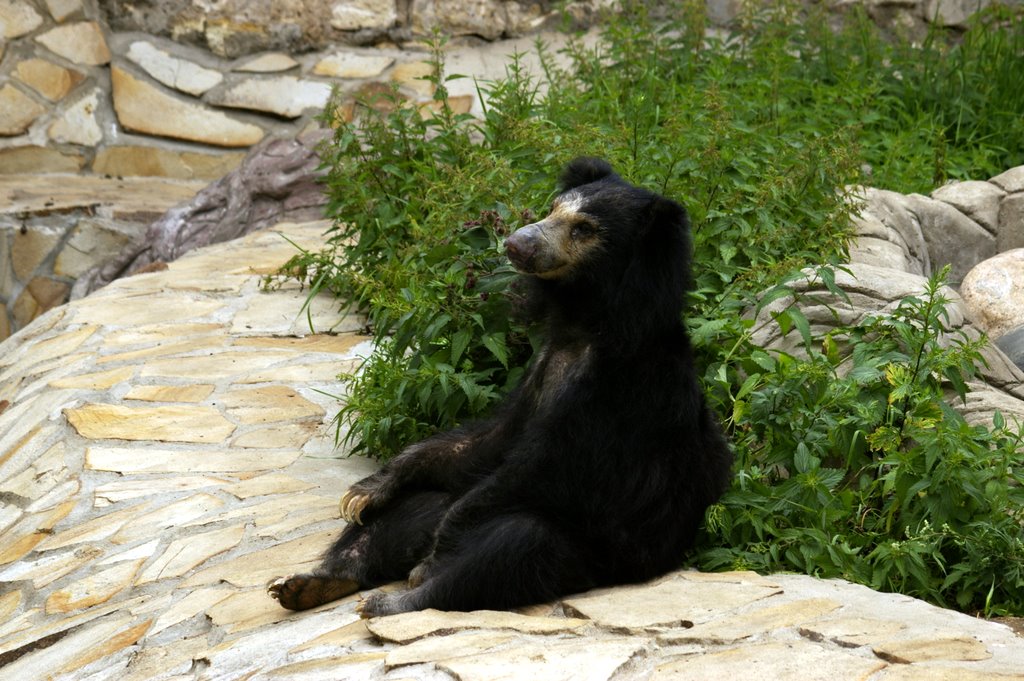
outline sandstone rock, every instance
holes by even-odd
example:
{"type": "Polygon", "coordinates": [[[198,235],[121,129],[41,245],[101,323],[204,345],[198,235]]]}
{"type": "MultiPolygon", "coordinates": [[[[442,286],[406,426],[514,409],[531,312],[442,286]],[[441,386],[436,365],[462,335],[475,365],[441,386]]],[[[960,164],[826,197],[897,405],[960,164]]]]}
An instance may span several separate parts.
{"type": "Polygon", "coordinates": [[[906,197],[908,205],[919,221],[922,233],[927,244],[933,272],[946,264],[950,264],[949,282],[956,286],[975,265],[996,253],[996,238],[979,225],[946,203],[915,194],[906,197]]]}
{"type": "MultiPolygon", "coordinates": [[[[129,647],[144,635],[150,624],[148,620],[135,624],[132,616],[119,614],[100,618],[95,607],[87,611],[90,615],[86,622],[77,622],[75,626],[53,632],[56,642],[48,648],[44,659],[31,655],[19,657],[3,669],[13,678],[55,678],[61,676],[80,676],[74,672],[85,665],[129,647]]],[[[37,634],[38,638],[46,639],[45,635],[37,634]]]]}
{"type": "Polygon", "coordinates": [[[490,651],[438,660],[435,665],[461,681],[511,681],[518,678],[584,679],[598,681],[616,678],[619,671],[644,650],[646,643],[643,638],[604,638],[597,646],[583,640],[537,641],[523,641],[509,649],[501,651],[490,651]]]}
{"type": "Polygon", "coordinates": [[[0,0],[0,37],[8,39],[14,39],[31,32],[42,24],[43,19],[28,2],[21,0],[0,0]]]}
{"type": "Polygon", "coordinates": [[[121,367],[120,368],[84,374],[79,374],[50,381],[48,385],[54,388],[61,388],[91,390],[105,390],[130,379],[134,374],[134,367],[121,367]]]}
{"type": "Polygon", "coordinates": [[[446,34],[463,35],[476,35],[488,40],[500,38],[507,29],[508,19],[504,3],[491,0],[422,0],[413,5],[412,21],[413,29],[417,34],[428,35],[435,27],[446,34]]]}
{"type": "Polygon", "coordinates": [[[1000,252],[1018,248],[1024,248],[1024,193],[1017,193],[1003,199],[998,215],[999,227],[997,242],[997,247],[1000,252]]]}
{"type": "Polygon", "coordinates": [[[82,146],[94,146],[104,139],[96,115],[102,93],[101,89],[97,88],[66,109],[62,115],[48,128],[48,135],[51,140],[58,143],[76,144],[82,146]]]}
{"type": "Polygon", "coordinates": [[[97,66],[110,63],[111,55],[101,29],[96,22],[80,22],[54,28],[37,37],[37,41],[56,54],[76,64],[97,66]]]}
{"type": "Polygon", "coordinates": [[[926,0],[924,7],[924,16],[929,20],[943,26],[965,28],[970,17],[990,4],[992,0],[926,0]]]}
{"type": "Polygon", "coordinates": [[[1024,249],[1016,249],[1002,253],[979,264],[968,273],[961,286],[961,294],[973,322],[993,339],[997,339],[1007,332],[1024,324],[1024,249]]]}
{"type": "Polygon", "coordinates": [[[504,5],[506,13],[506,24],[504,35],[509,36],[520,36],[531,33],[543,27],[550,19],[559,17],[557,13],[545,13],[543,4],[537,3],[529,3],[509,2],[504,5]]]}
{"type": "Polygon", "coordinates": [[[306,491],[318,486],[312,483],[297,479],[284,474],[270,473],[236,483],[224,485],[224,490],[240,499],[247,499],[251,497],[283,494],[306,491]]]}
{"type": "Polygon", "coordinates": [[[525,634],[551,634],[571,632],[588,624],[587,619],[571,618],[551,618],[535,617],[509,612],[484,610],[467,613],[450,613],[430,609],[373,619],[367,622],[368,630],[381,639],[392,642],[407,643],[447,632],[480,629],[500,631],[512,631],[525,634]]]}
{"type": "Polygon", "coordinates": [[[424,61],[401,63],[394,67],[390,75],[391,80],[422,95],[428,96],[432,95],[435,89],[434,83],[426,79],[434,74],[434,66],[424,61]]]}
{"type": "Polygon", "coordinates": [[[727,644],[746,639],[754,638],[770,632],[796,627],[807,622],[813,621],[841,608],[843,604],[836,600],[825,598],[813,598],[786,602],[779,605],[771,605],[744,613],[723,618],[688,629],[679,630],[659,636],[659,642],[676,645],[689,642],[711,644],[727,644]]]}
{"type": "Polygon", "coordinates": [[[206,97],[211,103],[223,106],[266,112],[287,118],[296,118],[309,109],[323,109],[331,96],[331,86],[323,82],[299,79],[293,76],[283,76],[275,78],[247,79],[206,97]]]}
{"type": "Polygon", "coordinates": [[[394,25],[398,18],[396,10],[396,3],[392,0],[346,0],[332,3],[330,25],[334,28],[345,31],[353,31],[363,29],[386,29],[394,25]]]}
{"type": "Polygon", "coordinates": [[[208,47],[213,53],[221,57],[232,58],[268,48],[274,42],[270,30],[274,24],[242,20],[238,17],[211,17],[207,16],[203,24],[204,37],[208,47]]]}
{"type": "Polygon", "coordinates": [[[14,76],[52,102],[56,102],[64,98],[85,77],[80,72],[62,67],[44,59],[33,58],[20,61],[14,71],[14,76]]]}
{"type": "Polygon", "coordinates": [[[843,647],[855,648],[868,644],[872,641],[891,637],[907,627],[898,621],[863,618],[864,617],[839,617],[834,619],[823,620],[807,624],[799,628],[800,634],[816,641],[829,640],[843,647]]]}
{"type": "Polygon", "coordinates": [[[54,263],[54,273],[62,277],[75,278],[107,257],[130,241],[131,236],[127,231],[110,221],[91,218],[82,218],[75,227],[70,237],[60,250],[54,263]]]}
{"type": "Polygon", "coordinates": [[[218,71],[205,68],[187,60],[175,57],[145,41],[136,41],[131,44],[126,56],[159,82],[169,87],[197,96],[202,94],[219,84],[223,79],[223,75],[218,71]]]}
{"type": "Polygon", "coordinates": [[[145,235],[136,240],[109,262],[82,275],[75,284],[72,295],[79,297],[107,283],[156,261],[169,262],[195,247],[228,240],[287,219],[300,220],[321,217],[325,197],[317,181],[319,162],[315,149],[327,133],[318,132],[290,140],[268,140],[253,150],[239,168],[203,190],[189,203],[174,209],[149,227],[145,235]]]}
{"type": "Polygon", "coordinates": [[[175,540],[171,542],[161,556],[147,566],[137,579],[136,584],[142,584],[163,579],[181,576],[215,556],[234,548],[241,540],[244,533],[244,526],[233,526],[175,540]]]}
{"type": "Polygon", "coordinates": [[[990,181],[1000,187],[1008,193],[1014,193],[1024,191],[1024,165],[1020,165],[990,179],[990,181]]]}
{"type": "Polygon", "coordinates": [[[46,5],[51,15],[58,23],[62,23],[67,19],[74,15],[84,11],[81,0],[45,0],[46,5]]]}
{"type": "Polygon", "coordinates": [[[317,405],[304,398],[291,388],[279,385],[256,388],[245,388],[235,389],[221,396],[220,404],[225,407],[227,415],[238,423],[247,424],[254,424],[307,419],[313,418],[319,420],[325,412],[317,405]]]}
{"type": "Polygon", "coordinates": [[[155,402],[180,402],[195,403],[203,401],[210,396],[214,389],[214,385],[204,384],[197,384],[186,386],[158,385],[135,385],[124,396],[124,400],[135,400],[155,402]]]}
{"type": "MultiPolygon", "coordinates": [[[[86,451],[85,468],[92,470],[114,471],[123,474],[154,473],[183,473],[206,472],[210,473],[257,472],[287,467],[300,457],[299,451],[272,452],[260,451],[213,451],[200,450],[190,451],[160,450],[147,447],[146,458],[140,458],[136,449],[124,447],[88,447],[86,451]]],[[[117,531],[116,526],[109,534],[117,531]]]]}
{"type": "Polygon", "coordinates": [[[196,406],[128,407],[119,405],[90,403],[75,408],[67,409],[65,414],[69,422],[81,436],[92,439],[152,440],[166,442],[206,443],[223,441],[235,430],[235,426],[224,419],[215,408],[196,406]]]}
{"type": "Polygon", "coordinates": [[[296,67],[299,65],[297,61],[287,54],[281,53],[269,53],[253,59],[249,59],[245,61],[240,65],[233,68],[232,71],[259,73],[269,73],[286,71],[296,67]]]}
{"type": "Polygon", "coordinates": [[[937,189],[931,194],[933,198],[950,204],[985,228],[990,233],[996,235],[999,222],[999,204],[1005,193],[996,185],[989,182],[978,181],[952,182],[937,189]]]}
{"type": "Polygon", "coordinates": [[[313,73],[317,75],[340,78],[371,78],[379,75],[395,62],[393,57],[383,55],[363,54],[348,52],[339,52],[322,58],[313,68],[313,73]]]}
{"type": "Polygon", "coordinates": [[[989,659],[993,654],[980,642],[973,638],[962,636],[939,637],[907,640],[898,639],[873,645],[872,649],[875,654],[888,661],[903,664],[934,660],[956,660],[973,661],[989,659]]]}
{"type": "Polygon", "coordinates": [[[766,642],[703,654],[688,655],[659,665],[650,678],[654,681],[682,681],[686,679],[700,679],[704,681],[732,681],[746,677],[755,669],[771,670],[771,677],[778,679],[799,679],[803,681],[835,681],[839,679],[866,679],[887,666],[880,660],[857,656],[844,652],[813,647],[803,647],[796,651],[792,645],[782,642],[766,642]]]}
{"type": "Polygon", "coordinates": [[[47,110],[13,85],[8,84],[0,88],[0,136],[13,136],[25,133],[33,122],[47,110]]]}
{"type": "Polygon", "coordinates": [[[57,245],[63,233],[60,229],[39,226],[33,226],[15,234],[11,255],[15,277],[24,282],[29,280],[38,267],[57,245]]]}
{"type": "Polygon", "coordinates": [[[719,582],[709,582],[688,578],[686,572],[678,576],[658,582],[609,590],[595,591],[581,596],[565,599],[562,604],[566,612],[575,616],[593,620],[597,625],[619,631],[641,632],[662,627],[686,627],[708,621],[736,608],[750,604],[781,592],[779,588],[757,580],[752,582],[738,573],[728,581],[729,574],[717,575],[724,578],[719,582]]]}
{"type": "Polygon", "coordinates": [[[146,559],[139,559],[134,561],[127,561],[110,568],[88,576],[52,593],[46,601],[46,613],[65,613],[105,602],[130,585],[135,573],[146,559]]]}
{"type": "Polygon", "coordinates": [[[35,311],[32,318],[66,302],[70,289],[68,284],[46,277],[39,276],[31,279],[21,295],[30,295],[34,303],[35,311]]]}
{"type": "Polygon", "coordinates": [[[227,147],[240,147],[254,145],[266,135],[260,127],[235,120],[223,114],[200,105],[181,101],[115,66],[111,70],[114,107],[120,122],[126,128],[144,133],[193,141],[227,147]]]}
{"type": "Polygon", "coordinates": [[[24,146],[0,149],[0,174],[8,174],[21,175],[28,173],[34,174],[49,173],[77,173],[83,166],[86,160],[80,155],[63,153],[58,150],[47,147],[31,146],[24,146]]]}
{"type": "MultiPolygon", "coordinates": [[[[116,177],[133,176],[157,176],[184,179],[200,179],[215,180],[238,167],[246,155],[242,152],[209,153],[186,151],[182,152],[156,147],[136,145],[119,145],[106,147],[97,151],[92,167],[93,172],[116,177]]],[[[4,164],[0,156],[0,167],[4,164]]]]}

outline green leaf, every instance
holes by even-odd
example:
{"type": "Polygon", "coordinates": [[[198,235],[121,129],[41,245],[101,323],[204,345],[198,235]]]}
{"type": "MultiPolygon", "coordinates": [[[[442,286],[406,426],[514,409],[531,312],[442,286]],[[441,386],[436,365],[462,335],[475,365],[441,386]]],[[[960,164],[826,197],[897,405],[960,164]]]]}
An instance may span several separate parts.
{"type": "Polygon", "coordinates": [[[495,333],[491,334],[487,334],[482,337],[482,342],[495,358],[501,363],[503,367],[508,368],[508,352],[505,339],[505,335],[500,333],[495,333]]]}
{"type": "Polygon", "coordinates": [[[461,329],[453,335],[451,340],[450,359],[452,366],[458,365],[459,361],[469,344],[472,338],[472,332],[468,329],[461,329]]]}

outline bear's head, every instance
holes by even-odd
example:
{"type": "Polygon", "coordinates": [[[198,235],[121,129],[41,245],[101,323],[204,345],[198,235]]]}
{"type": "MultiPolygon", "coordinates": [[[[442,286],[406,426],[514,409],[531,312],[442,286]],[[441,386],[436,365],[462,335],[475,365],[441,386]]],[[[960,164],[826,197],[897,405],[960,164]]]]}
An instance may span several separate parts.
{"type": "Polygon", "coordinates": [[[688,220],[685,210],[676,202],[625,181],[603,160],[584,157],[571,161],[560,176],[560,194],[554,199],[550,213],[541,221],[521,227],[506,239],[505,248],[511,264],[521,273],[534,280],[557,305],[578,307],[581,315],[591,308],[591,315],[605,319],[612,315],[625,315],[635,323],[678,323],[689,281],[689,245],[688,220]]]}

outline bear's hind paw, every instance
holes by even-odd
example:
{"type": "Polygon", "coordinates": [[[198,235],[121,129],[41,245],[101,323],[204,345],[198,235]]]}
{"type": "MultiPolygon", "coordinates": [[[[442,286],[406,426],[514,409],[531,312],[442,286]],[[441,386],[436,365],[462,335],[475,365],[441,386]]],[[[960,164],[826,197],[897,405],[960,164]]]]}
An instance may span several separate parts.
{"type": "Polygon", "coordinates": [[[319,576],[310,574],[299,574],[274,579],[267,586],[267,593],[280,603],[282,607],[292,610],[304,610],[337,600],[357,591],[359,587],[358,583],[349,579],[319,576]]]}

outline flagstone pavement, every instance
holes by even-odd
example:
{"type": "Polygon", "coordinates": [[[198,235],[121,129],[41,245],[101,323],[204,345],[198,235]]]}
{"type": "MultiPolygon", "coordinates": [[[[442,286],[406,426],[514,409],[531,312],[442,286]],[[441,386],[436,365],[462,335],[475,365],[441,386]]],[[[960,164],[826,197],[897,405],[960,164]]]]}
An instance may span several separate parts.
{"type": "Polygon", "coordinates": [[[194,252],[162,270],[118,280],[95,294],[51,311],[0,345],[0,679],[535,679],[879,679],[1024,679],[1024,641],[1005,626],[840,581],[779,574],[677,572],[648,584],[587,593],[513,613],[413,613],[364,622],[354,613],[358,595],[301,614],[282,610],[265,592],[272,577],[310,568],[341,527],[336,504],[347,485],[375,469],[370,460],[339,455],[331,421],[339,406],[339,372],[353,369],[371,346],[359,332],[360,319],[340,316],[335,301],[318,296],[300,313],[306,293],[293,284],[262,293],[260,280],[302,247],[320,245],[327,223],[289,224],[194,252]]]}

